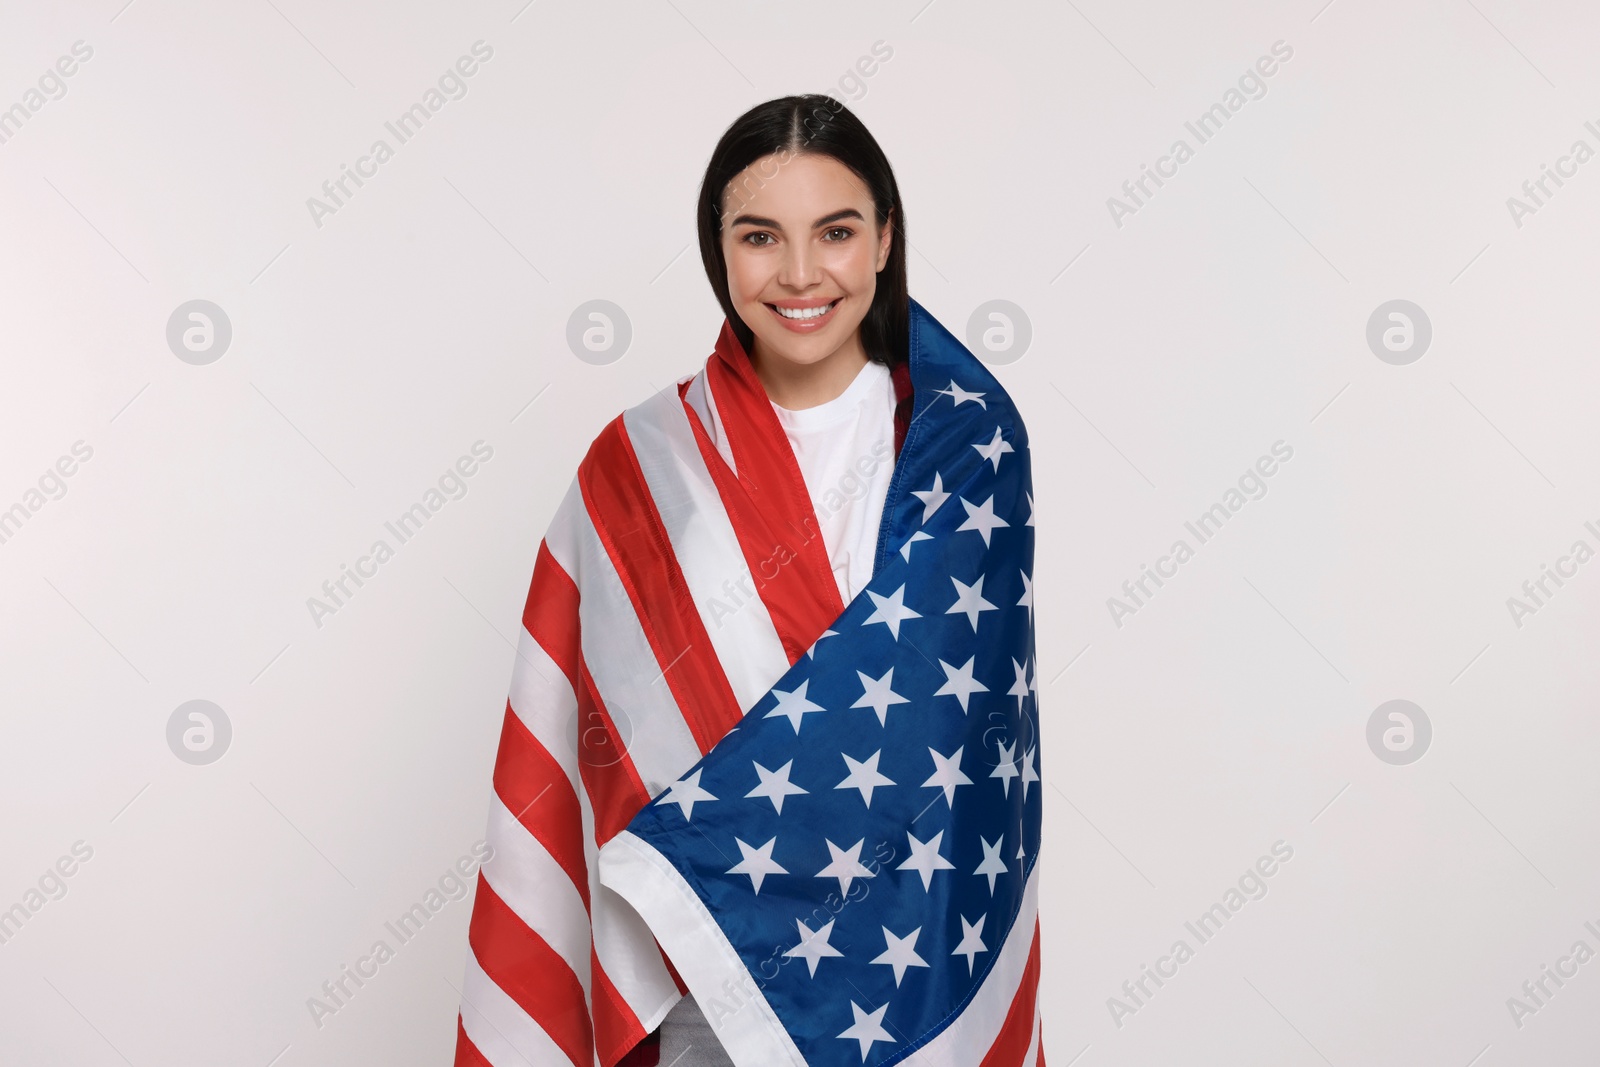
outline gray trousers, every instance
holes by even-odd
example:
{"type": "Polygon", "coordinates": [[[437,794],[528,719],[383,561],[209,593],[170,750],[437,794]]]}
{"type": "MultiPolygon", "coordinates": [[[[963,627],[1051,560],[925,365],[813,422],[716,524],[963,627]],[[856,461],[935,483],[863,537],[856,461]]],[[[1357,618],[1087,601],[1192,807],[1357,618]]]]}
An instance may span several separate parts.
{"type": "Polygon", "coordinates": [[[661,1022],[660,1067],[734,1067],[711,1025],[693,996],[689,994],[683,997],[661,1022]]]}

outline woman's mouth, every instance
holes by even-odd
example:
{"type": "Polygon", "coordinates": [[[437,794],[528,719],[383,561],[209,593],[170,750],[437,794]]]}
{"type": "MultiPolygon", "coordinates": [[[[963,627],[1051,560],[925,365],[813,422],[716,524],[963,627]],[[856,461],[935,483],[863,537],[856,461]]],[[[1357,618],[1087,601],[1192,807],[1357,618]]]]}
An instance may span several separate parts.
{"type": "Polygon", "coordinates": [[[831,301],[822,303],[806,302],[802,305],[794,304],[779,305],[770,303],[765,304],[778,320],[791,331],[805,333],[814,332],[827,324],[844,298],[837,298],[831,301]]]}

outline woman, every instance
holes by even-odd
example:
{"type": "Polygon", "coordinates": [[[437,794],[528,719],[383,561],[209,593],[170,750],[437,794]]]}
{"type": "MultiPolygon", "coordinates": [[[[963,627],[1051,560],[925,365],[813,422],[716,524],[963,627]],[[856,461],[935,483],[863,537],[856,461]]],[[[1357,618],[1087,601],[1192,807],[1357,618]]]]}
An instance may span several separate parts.
{"type": "Polygon", "coordinates": [[[906,294],[904,213],[889,162],[856,116],[827,96],[774,99],[742,115],[721,138],[708,166],[697,212],[702,261],[727,318],[706,366],[617,417],[593,443],[538,552],[494,777],[488,840],[495,852],[479,875],[458,1031],[457,1064],[754,1065],[836,1063],[1043,1064],[1038,1011],[1037,857],[1041,808],[1032,612],[1033,520],[1026,431],[1009,398],[983,366],[906,294]]]}

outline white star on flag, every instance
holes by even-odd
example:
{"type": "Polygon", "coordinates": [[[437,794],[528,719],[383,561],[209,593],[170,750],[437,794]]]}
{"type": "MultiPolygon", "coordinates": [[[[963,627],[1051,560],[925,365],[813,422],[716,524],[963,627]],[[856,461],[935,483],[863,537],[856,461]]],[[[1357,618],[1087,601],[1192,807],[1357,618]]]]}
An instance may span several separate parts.
{"type": "Polygon", "coordinates": [[[871,1013],[866,1012],[852,1000],[851,1005],[855,1020],[853,1025],[837,1036],[841,1038],[859,1040],[862,1062],[866,1060],[871,1044],[878,1041],[893,1042],[893,1037],[882,1027],[882,1020],[888,1006],[887,1002],[871,1013]]]}
{"type": "Polygon", "coordinates": [[[900,623],[905,620],[922,617],[919,613],[905,606],[904,602],[905,586],[903,583],[890,597],[883,597],[869,589],[865,591],[875,606],[875,611],[861,624],[865,626],[874,623],[882,623],[888,627],[893,637],[897,642],[900,623]]]}
{"type": "Polygon", "coordinates": [[[984,599],[983,594],[984,575],[980,575],[974,584],[969,586],[952,576],[951,580],[957,591],[958,597],[955,603],[947,609],[946,614],[966,613],[975,634],[977,630],[979,614],[984,611],[998,610],[997,606],[984,599]]]}
{"type": "Polygon", "coordinates": [[[932,536],[919,530],[913,533],[902,546],[900,552],[904,558],[908,563],[912,545],[917,542],[923,540],[933,540],[932,536]]]}
{"type": "Polygon", "coordinates": [[[1033,594],[1030,575],[1025,571],[1020,573],[1024,588],[1023,596],[1017,601],[1017,606],[1025,606],[1028,610],[1030,624],[1033,620],[1033,594]]]}
{"type": "Polygon", "coordinates": [[[894,704],[909,703],[909,699],[893,692],[891,688],[893,672],[892,665],[882,678],[874,679],[862,672],[856,671],[863,687],[864,693],[851,706],[851,708],[872,708],[880,720],[880,725],[886,725],[886,714],[889,706],[894,704]]]}
{"type": "Polygon", "coordinates": [[[776,840],[775,836],[757,849],[736,837],[735,841],[743,856],[742,860],[725,873],[746,873],[751,879],[753,891],[758,894],[766,875],[772,873],[788,873],[786,869],[775,862],[772,858],[772,853],[776,840]]]}
{"type": "Polygon", "coordinates": [[[1025,858],[1025,847],[1019,839],[1018,849],[1015,858],[1019,860],[1025,858]]]}
{"type": "Polygon", "coordinates": [[[928,842],[921,841],[911,832],[907,830],[908,844],[912,854],[895,869],[902,870],[914,870],[920,874],[925,890],[930,888],[933,873],[937,870],[954,869],[954,864],[939,853],[943,830],[938,830],[928,842]]]}
{"type": "Polygon", "coordinates": [[[951,495],[942,489],[942,476],[936,471],[932,489],[924,491],[912,491],[912,495],[921,500],[924,506],[923,525],[951,495]]]}
{"type": "Polygon", "coordinates": [[[758,762],[752,761],[761,783],[745,794],[745,798],[764,797],[771,800],[777,813],[781,815],[784,798],[789,795],[806,794],[808,791],[791,782],[789,778],[793,760],[791,759],[775,771],[769,770],[758,762]]]}
{"type": "Polygon", "coordinates": [[[1030,691],[1027,680],[1027,672],[1025,666],[1014,658],[1012,659],[1015,675],[1015,680],[1011,688],[1007,691],[1007,695],[1017,696],[1019,715],[1021,712],[1022,706],[1030,691]]]}
{"type": "Polygon", "coordinates": [[[783,956],[804,958],[808,964],[810,976],[814,977],[818,963],[824,956],[842,957],[843,953],[828,943],[835,920],[830,920],[815,932],[811,931],[802,920],[796,919],[801,939],[800,943],[785,952],[783,956]]]}
{"type": "Polygon", "coordinates": [[[795,689],[789,692],[773,689],[772,692],[778,699],[776,706],[766,714],[766,718],[781,716],[788,717],[796,733],[799,733],[804,713],[825,711],[822,706],[809,700],[805,694],[810,680],[806,679],[795,689]]]}
{"type": "Polygon", "coordinates": [[[873,791],[877,786],[897,784],[877,770],[882,750],[875,752],[864,761],[857,761],[847,754],[840,753],[850,769],[850,774],[834,788],[857,788],[869,808],[873,791]]]}
{"type": "Polygon", "coordinates": [[[1000,849],[1003,842],[1003,834],[992,845],[980,833],[980,840],[984,854],[982,863],[972,872],[977,875],[987,875],[989,880],[989,887],[992,898],[997,875],[1007,873],[1007,867],[1000,855],[1000,849]]]}
{"type": "Polygon", "coordinates": [[[940,659],[938,663],[947,676],[947,682],[933,695],[953,695],[957,697],[964,713],[968,711],[969,698],[972,693],[989,691],[987,686],[975,679],[973,675],[975,655],[963,666],[958,668],[940,659]]]}
{"type": "Polygon", "coordinates": [[[997,740],[996,745],[999,752],[1000,763],[991,773],[990,777],[997,777],[1002,780],[1003,792],[1007,798],[1009,794],[1009,783],[1011,779],[1017,777],[1020,773],[1016,765],[1016,741],[1007,747],[997,740]]]}
{"type": "Polygon", "coordinates": [[[886,927],[882,927],[886,945],[885,951],[870,961],[874,964],[884,964],[893,966],[896,984],[898,988],[905,972],[910,967],[927,967],[931,966],[914,950],[921,929],[920,925],[903,938],[897,937],[886,927]]]}
{"type": "Polygon", "coordinates": [[[670,784],[669,789],[658,798],[657,803],[661,804],[678,803],[686,821],[692,818],[692,807],[696,801],[719,799],[698,785],[704,768],[698,766],[692,774],[670,784]]]}
{"type": "Polygon", "coordinates": [[[1022,767],[1021,782],[1024,803],[1026,802],[1029,784],[1040,780],[1036,765],[1036,748],[1030,746],[1025,753],[1022,767]]]}
{"type": "Polygon", "coordinates": [[[964,916],[960,916],[963,930],[962,940],[952,952],[951,955],[965,955],[969,966],[969,977],[973,970],[975,953],[989,951],[980,938],[987,916],[982,914],[976,924],[969,923],[964,916]]]}
{"type": "Polygon", "coordinates": [[[807,658],[812,658],[816,647],[823,639],[832,636],[837,636],[837,632],[831,629],[827,629],[817,637],[815,641],[807,648],[806,652],[807,658]]]}
{"type": "Polygon", "coordinates": [[[1015,452],[1012,445],[1003,439],[1001,429],[997,426],[992,440],[986,444],[975,444],[971,446],[979,452],[983,459],[993,463],[994,470],[997,474],[1002,454],[1015,452]]]}
{"type": "Polygon", "coordinates": [[[859,857],[864,841],[864,837],[848,850],[842,849],[830,840],[824,839],[832,856],[831,863],[817,872],[816,877],[833,877],[840,881],[840,897],[847,896],[851,882],[857,877],[868,878],[876,875],[861,863],[859,857]]]}
{"type": "Polygon", "coordinates": [[[965,390],[952,380],[948,389],[937,390],[935,395],[945,395],[953,397],[954,405],[958,406],[964,402],[971,401],[977,403],[986,411],[986,403],[981,399],[985,394],[981,392],[974,392],[965,390]]]}
{"type": "Polygon", "coordinates": [[[957,532],[972,530],[979,532],[987,548],[990,544],[992,530],[997,528],[1009,527],[1009,523],[995,515],[993,508],[993,495],[981,505],[974,505],[963,498],[959,498],[968,515],[967,519],[957,528],[957,532]]]}
{"type": "Polygon", "coordinates": [[[1028,501],[1030,511],[1029,516],[1025,524],[1027,526],[1034,526],[1034,503],[1030,491],[1025,494],[1028,501]]]}
{"type": "Polygon", "coordinates": [[[929,751],[935,763],[935,772],[922,785],[942,788],[948,805],[953,807],[953,795],[956,787],[974,782],[960,770],[960,765],[964,746],[959,746],[951,756],[945,757],[930,746],[929,751]]]}

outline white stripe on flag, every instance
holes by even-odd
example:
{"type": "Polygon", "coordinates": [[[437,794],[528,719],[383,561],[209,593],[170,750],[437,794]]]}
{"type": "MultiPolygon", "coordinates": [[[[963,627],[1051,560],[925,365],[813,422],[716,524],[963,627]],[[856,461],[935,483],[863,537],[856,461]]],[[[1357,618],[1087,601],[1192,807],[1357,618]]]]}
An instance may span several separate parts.
{"type": "Polygon", "coordinates": [[[473,1044],[494,1067],[539,1067],[571,1064],[567,1055],[531,1017],[490,979],[469,949],[463,988],[463,1001],[460,1009],[462,1026],[473,1044]]]}
{"type": "Polygon", "coordinates": [[[674,387],[625,412],[625,425],[652,498],[668,534],[672,549],[741,712],[749,710],[789,668],[788,659],[744,556],[731,521],[694,438],[688,417],[674,387]]]}
{"type": "Polygon", "coordinates": [[[931,1041],[901,1062],[916,1067],[972,1067],[975,1057],[988,1050],[998,1035],[1014,1000],[1027,967],[1036,923],[1039,868],[1036,861],[1026,884],[1021,907],[1001,947],[992,969],[961,1013],[931,1041]]]}
{"type": "Polygon", "coordinates": [[[578,770],[577,750],[579,731],[585,724],[577,722],[577,705],[571,684],[558,666],[525,628],[519,627],[516,659],[514,663],[508,702],[518,718],[550,756],[560,764],[576,794],[582,797],[584,789],[578,770]]]}
{"type": "MultiPolygon", "coordinates": [[[[655,1028],[682,996],[666,967],[649,926],[627,901],[611,888],[592,882],[591,899],[594,910],[594,949],[602,969],[636,1016],[647,1033],[655,1028]]],[[[598,871],[598,860],[592,860],[591,870],[598,871]]]]}
{"type": "Polygon", "coordinates": [[[722,456],[730,471],[737,475],[736,463],[708,382],[707,370],[704,366],[694,375],[684,398],[695,410],[708,437],[722,456]]]}
{"type": "Polygon", "coordinates": [[[480,869],[487,882],[514,913],[568,963],[589,996],[590,981],[590,941],[589,916],[578,890],[565,870],[503,804],[498,795],[491,796],[487,833],[495,853],[480,869]]]}
{"type": "Polygon", "coordinates": [[[655,797],[702,757],[700,750],[662,674],[645,666],[657,662],[627,593],[597,533],[575,480],[553,519],[545,540],[551,554],[583,592],[579,607],[583,657],[650,797],[655,797]]]}

